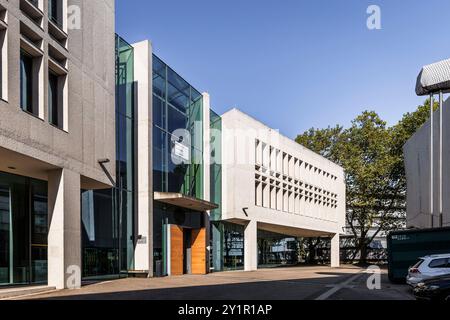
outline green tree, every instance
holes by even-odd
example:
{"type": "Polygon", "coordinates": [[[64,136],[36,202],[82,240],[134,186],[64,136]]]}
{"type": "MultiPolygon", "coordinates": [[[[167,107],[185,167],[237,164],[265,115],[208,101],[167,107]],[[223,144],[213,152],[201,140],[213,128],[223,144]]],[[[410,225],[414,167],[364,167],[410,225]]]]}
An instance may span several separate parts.
{"type": "Polygon", "coordinates": [[[360,253],[360,263],[366,263],[368,253],[367,249],[374,239],[383,232],[387,232],[398,228],[402,225],[406,214],[406,181],[404,165],[403,147],[406,142],[429,118],[430,102],[426,101],[424,105],[418,107],[415,112],[405,114],[402,120],[391,128],[374,111],[365,111],[354,120],[349,128],[345,129],[341,126],[329,127],[325,129],[311,129],[297,137],[297,142],[344,167],[347,187],[347,196],[346,200],[347,210],[346,220],[348,228],[353,236],[356,250],[353,254],[353,260],[360,253]]]}

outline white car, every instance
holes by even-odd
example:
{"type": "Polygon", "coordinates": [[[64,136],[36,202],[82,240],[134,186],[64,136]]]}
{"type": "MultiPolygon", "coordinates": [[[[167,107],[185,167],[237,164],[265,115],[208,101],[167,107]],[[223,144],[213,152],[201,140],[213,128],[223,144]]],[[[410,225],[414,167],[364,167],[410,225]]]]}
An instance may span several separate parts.
{"type": "Polygon", "coordinates": [[[414,266],[409,269],[409,273],[407,277],[407,284],[416,287],[417,285],[425,280],[437,277],[446,275],[450,275],[450,254],[444,254],[440,255],[433,255],[420,258],[418,262],[414,266]]]}

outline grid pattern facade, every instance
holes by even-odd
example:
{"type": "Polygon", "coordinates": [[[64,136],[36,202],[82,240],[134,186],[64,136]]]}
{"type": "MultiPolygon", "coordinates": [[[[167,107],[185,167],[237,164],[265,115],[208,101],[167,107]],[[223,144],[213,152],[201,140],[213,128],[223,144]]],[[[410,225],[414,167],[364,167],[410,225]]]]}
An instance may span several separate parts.
{"type": "Polygon", "coordinates": [[[255,205],[261,207],[294,214],[302,214],[314,208],[320,208],[327,214],[332,214],[338,207],[338,195],[333,189],[334,182],[338,180],[337,176],[304,160],[299,156],[295,156],[263,142],[259,140],[255,140],[255,205]],[[321,186],[316,185],[311,181],[320,181],[321,186]],[[323,188],[324,184],[330,188],[323,188]]]}

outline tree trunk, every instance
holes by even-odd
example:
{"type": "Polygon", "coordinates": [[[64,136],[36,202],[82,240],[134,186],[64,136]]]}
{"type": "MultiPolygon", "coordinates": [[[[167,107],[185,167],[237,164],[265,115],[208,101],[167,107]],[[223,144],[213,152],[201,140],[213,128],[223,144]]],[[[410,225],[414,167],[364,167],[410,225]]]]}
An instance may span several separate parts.
{"type": "Polygon", "coordinates": [[[360,247],[360,259],[359,263],[362,265],[366,265],[367,263],[368,250],[367,246],[368,247],[365,241],[363,241],[362,245],[360,247]]]}

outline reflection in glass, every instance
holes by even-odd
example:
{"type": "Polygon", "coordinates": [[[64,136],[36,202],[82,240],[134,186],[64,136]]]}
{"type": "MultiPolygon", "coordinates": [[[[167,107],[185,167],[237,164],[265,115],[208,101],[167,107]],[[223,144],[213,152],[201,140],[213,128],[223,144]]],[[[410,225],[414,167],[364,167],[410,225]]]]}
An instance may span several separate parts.
{"type": "Polygon", "coordinates": [[[10,273],[10,218],[10,194],[9,187],[4,185],[0,185],[0,285],[3,284],[9,283],[10,273]]]}
{"type": "Polygon", "coordinates": [[[32,181],[32,199],[31,238],[31,274],[33,283],[45,283],[47,279],[48,267],[47,261],[48,243],[47,237],[48,235],[48,212],[47,193],[46,186],[41,183],[39,183],[32,181]]]}
{"type": "Polygon", "coordinates": [[[203,198],[203,98],[201,94],[187,83],[183,78],[166,65],[157,57],[153,55],[153,80],[158,79],[153,85],[154,102],[153,107],[154,124],[153,153],[154,191],[182,193],[192,197],[203,198]],[[189,140],[179,136],[171,136],[175,131],[183,128],[189,132],[189,140]],[[181,155],[179,147],[186,148],[181,155]]]}
{"type": "Polygon", "coordinates": [[[83,252],[82,256],[83,262],[83,278],[88,279],[118,278],[134,268],[134,203],[133,203],[135,184],[134,156],[135,152],[134,125],[135,106],[134,99],[134,48],[116,34],[116,181],[117,185],[114,189],[95,191],[82,191],[82,214],[83,230],[82,234],[83,252]]]}
{"type": "Polygon", "coordinates": [[[88,278],[109,275],[115,275],[119,274],[118,257],[118,248],[117,221],[113,207],[113,191],[111,190],[89,191],[84,191],[82,194],[83,250],[83,277],[88,278]]]}
{"type": "Polygon", "coordinates": [[[33,82],[32,77],[32,69],[33,61],[31,57],[26,52],[22,50],[20,54],[20,105],[22,109],[26,111],[31,113],[33,112],[32,97],[33,82]]]}
{"type": "Polygon", "coordinates": [[[153,98],[153,124],[158,127],[163,128],[165,125],[165,114],[166,114],[164,101],[154,95],[153,98]]]}
{"type": "Polygon", "coordinates": [[[244,268],[244,227],[236,224],[223,223],[223,232],[222,236],[223,248],[223,270],[240,270],[244,268]]]}
{"type": "Polygon", "coordinates": [[[47,182],[32,179],[0,172],[0,285],[13,285],[43,283],[47,283],[47,241],[48,231],[47,190],[47,182]]]}
{"type": "Polygon", "coordinates": [[[222,137],[221,133],[222,127],[222,121],[219,115],[218,115],[213,111],[211,109],[210,124],[210,135],[211,133],[210,140],[211,151],[210,158],[210,189],[211,187],[210,193],[211,201],[219,205],[219,208],[212,210],[210,215],[212,221],[218,221],[222,219],[221,207],[222,197],[222,167],[221,163],[222,155],[222,137]]]}
{"type": "Polygon", "coordinates": [[[259,267],[273,267],[291,265],[295,265],[299,263],[299,242],[297,238],[261,230],[258,230],[258,263],[259,267]]]}

